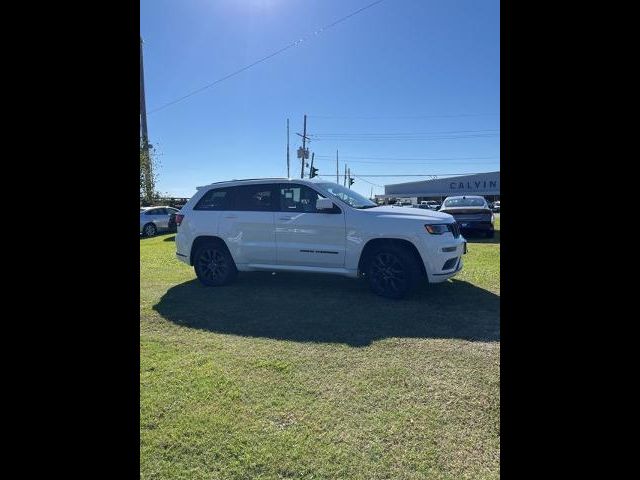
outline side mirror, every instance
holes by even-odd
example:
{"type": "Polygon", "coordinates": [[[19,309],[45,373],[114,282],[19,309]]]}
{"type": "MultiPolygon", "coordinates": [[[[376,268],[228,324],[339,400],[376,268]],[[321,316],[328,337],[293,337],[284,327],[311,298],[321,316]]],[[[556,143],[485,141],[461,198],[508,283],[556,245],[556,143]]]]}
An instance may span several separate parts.
{"type": "Polygon", "coordinates": [[[325,210],[333,210],[334,206],[334,205],[331,199],[327,198],[318,198],[316,202],[316,210],[320,211],[325,210]]]}

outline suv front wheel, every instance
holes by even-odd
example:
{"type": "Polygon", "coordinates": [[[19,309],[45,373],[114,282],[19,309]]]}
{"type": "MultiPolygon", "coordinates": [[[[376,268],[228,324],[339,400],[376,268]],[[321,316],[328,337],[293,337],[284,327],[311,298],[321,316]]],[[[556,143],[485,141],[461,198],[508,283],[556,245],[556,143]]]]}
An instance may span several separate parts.
{"type": "Polygon", "coordinates": [[[195,271],[198,278],[205,286],[220,286],[230,283],[238,273],[234,261],[226,248],[212,243],[208,243],[199,247],[195,253],[193,262],[195,271]]]}
{"type": "Polygon", "coordinates": [[[372,253],[366,270],[366,274],[371,290],[375,293],[384,297],[398,299],[403,297],[410,293],[416,285],[419,279],[420,271],[415,258],[411,253],[402,248],[388,247],[390,248],[379,249],[372,253]]]}

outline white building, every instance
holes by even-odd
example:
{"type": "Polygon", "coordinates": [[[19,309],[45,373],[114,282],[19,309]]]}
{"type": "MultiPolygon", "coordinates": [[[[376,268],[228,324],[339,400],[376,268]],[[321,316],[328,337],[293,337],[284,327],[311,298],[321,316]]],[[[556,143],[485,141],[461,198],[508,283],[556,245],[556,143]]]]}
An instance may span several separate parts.
{"type": "Polygon", "coordinates": [[[480,195],[485,197],[488,201],[492,202],[500,199],[500,171],[469,175],[449,177],[405,183],[385,185],[385,195],[376,195],[376,199],[382,199],[387,203],[389,199],[411,198],[412,201],[433,200],[441,201],[448,196],[465,195],[480,195]]]}

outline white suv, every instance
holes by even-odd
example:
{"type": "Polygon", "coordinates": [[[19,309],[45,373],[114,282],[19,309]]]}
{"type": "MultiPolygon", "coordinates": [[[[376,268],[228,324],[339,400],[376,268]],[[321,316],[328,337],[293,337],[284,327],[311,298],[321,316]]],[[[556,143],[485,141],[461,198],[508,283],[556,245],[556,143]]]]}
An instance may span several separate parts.
{"type": "Polygon", "coordinates": [[[432,283],[441,282],[453,276],[463,268],[462,256],[466,251],[466,244],[453,217],[449,214],[406,207],[380,206],[351,190],[337,184],[316,179],[304,180],[282,178],[246,180],[216,183],[201,187],[176,216],[177,230],[176,238],[177,258],[194,268],[199,281],[208,286],[223,285],[233,280],[238,271],[268,270],[272,271],[322,272],[355,277],[364,276],[375,293],[390,298],[402,298],[422,279],[432,283]]]}

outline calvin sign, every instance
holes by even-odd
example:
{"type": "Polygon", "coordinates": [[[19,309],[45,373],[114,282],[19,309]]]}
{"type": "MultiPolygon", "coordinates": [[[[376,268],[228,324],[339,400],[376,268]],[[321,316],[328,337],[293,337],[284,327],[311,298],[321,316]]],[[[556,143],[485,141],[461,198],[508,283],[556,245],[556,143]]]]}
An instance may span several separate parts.
{"type": "Polygon", "coordinates": [[[449,189],[453,191],[457,190],[476,191],[485,191],[488,189],[497,189],[497,181],[488,180],[490,181],[474,180],[476,181],[471,181],[461,182],[453,181],[449,183],[449,189]]]}

